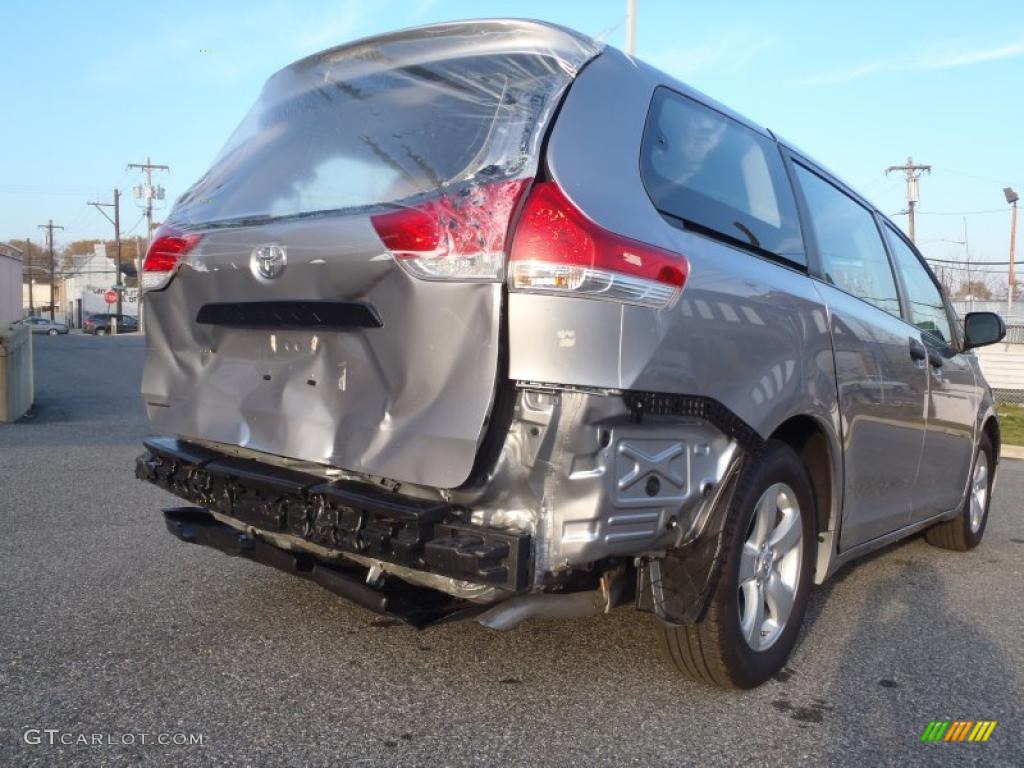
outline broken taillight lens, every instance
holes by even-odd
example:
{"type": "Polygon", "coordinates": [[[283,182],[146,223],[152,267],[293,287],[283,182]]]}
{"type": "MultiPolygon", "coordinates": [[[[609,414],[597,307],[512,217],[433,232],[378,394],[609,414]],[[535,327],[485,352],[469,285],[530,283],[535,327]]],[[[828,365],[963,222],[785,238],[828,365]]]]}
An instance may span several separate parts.
{"type": "Polygon", "coordinates": [[[167,285],[184,256],[188,254],[202,238],[199,234],[188,234],[166,228],[159,228],[142,264],[141,277],[141,289],[145,291],[161,289],[167,285]]]}
{"type": "Polygon", "coordinates": [[[570,201],[554,180],[536,184],[527,199],[514,236],[510,257],[510,285],[513,290],[605,299],[658,308],[669,307],[683,291],[690,265],[682,255],[609,232],[592,221],[570,201]]]}
{"type": "Polygon", "coordinates": [[[521,179],[475,185],[461,190],[444,192],[441,196],[391,211],[371,216],[371,221],[381,240],[397,263],[416,277],[429,280],[470,281],[499,281],[504,275],[506,242],[511,219],[529,180],[521,179]]]}

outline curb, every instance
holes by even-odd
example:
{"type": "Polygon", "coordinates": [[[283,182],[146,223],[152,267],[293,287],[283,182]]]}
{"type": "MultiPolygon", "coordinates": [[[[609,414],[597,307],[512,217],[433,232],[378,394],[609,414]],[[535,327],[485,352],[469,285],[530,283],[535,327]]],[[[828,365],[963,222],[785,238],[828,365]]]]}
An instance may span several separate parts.
{"type": "Polygon", "coordinates": [[[1024,460],[1024,447],[1012,445],[1002,445],[1000,451],[1001,458],[1006,458],[1024,460]]]}

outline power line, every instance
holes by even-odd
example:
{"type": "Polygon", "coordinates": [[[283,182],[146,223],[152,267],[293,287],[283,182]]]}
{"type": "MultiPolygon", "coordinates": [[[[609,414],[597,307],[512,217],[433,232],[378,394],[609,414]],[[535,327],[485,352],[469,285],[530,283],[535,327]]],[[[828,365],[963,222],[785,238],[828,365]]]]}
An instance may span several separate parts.
{"type": "Polygon", "coordinates": [[[989,209],[970,211],[916,211],[920,215],[953,216],[977,215],[1003,213],[1007,212],[1004,207],[999,209],[989,209]]]}
{"type": "Polygon", "coordinates": [[[122,235],[128,235],[132,233],[142,221],[145,217],[145,212],[143,212],[133,225],[122,233],[122,235]]]}
{"type": "Polygon", "coordinates": [[[1000,186],[1006,186],[1007,179],[999,180],[971,173],[948,168],[944,166],[940,167],[936,165],[934,169],[947,173],[986,182],[997,184],[1000,186]]]}
{"type": "MultiPolygon", "coordinates": [[[[972,266],[974,265],[995,266],[1008,266],[1010,262],[1008,261],[972,261],[968,263],[972,266]]],[[[925,257],[927,261],[948,264],[967,264],[968,262],[961,260],[934,258],[925,257]]]]}
{"type": "Polygon", "coordinates": [[[937,267],[952,271],[985,272],[996,274],[1005,275],[1006,271],[997,267],[978,266],[973,263],[969,265],[961,263],[959,264],[946,264],[936,265],[937,267]]]}

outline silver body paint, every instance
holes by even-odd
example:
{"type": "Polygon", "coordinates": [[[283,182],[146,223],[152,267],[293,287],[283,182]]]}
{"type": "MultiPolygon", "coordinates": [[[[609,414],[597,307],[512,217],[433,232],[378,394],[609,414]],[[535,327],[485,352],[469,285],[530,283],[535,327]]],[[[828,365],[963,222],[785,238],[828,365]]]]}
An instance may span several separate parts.
{"type": "MultiPolygon", "coordinates": [[[[444,89],[447,108],[472,115],[478,147],[452,179],[444,178],[418,144],[435,149],[446,141],[412,114],[403,133],[353,138],[372,147],[363,154],[378,161],[382,172],[354,176],[336,191],[361,204],[326,215],[294,215],[248,224],[266,193],[265,162],[245,161],[246,145],[231,141],[214,169],[178,202],[168,221],[173,225],[203,231],[203,238],[166,289],[146,294],[149,328],[142,394],[154,430],[240,446],[276,455],[320,462],[376,476],[445,488],[458,486],[469,476],[494,396],[498,371],[503,288],[499,282],[443,282],[418,279],[396,264],[370,224],[371,203],[354,185],[379,181],[390,168],[396,177],[381,185],[380,196],[431,193],[474,184],[477,173],[489,180],[529,178],[537,174],[541,141],[560,98],[576,70],[600,49],[596,43],[563,29],[541,24],[494,21],[411,30],[327,51],[283,69],[269,81],[261,100],[264,112],[312,110],[294,96],[338,101],[336,110],[320,116],[318,124],[377,99],[370,115],[387,124],[387,109],[396,109],[387,88],[403,88],[420,100],[444,89]],[[324,332],[239,329],[194,323],[199,307],[214,301],[352,299],[374,306],[385,326],[324,332]],[[273,246],[286,252],[286,262],[277,278],[269,279],[259,273],[255,253],[273,246]],[[461,72],[430,73],[427,65],[485,58],[486,77],[476,77],[471,63],[461,72]]],[[[281,168],[273,181],[284,190],[268,205],[296,212],[303,210],[301,196],[286,193],[322,173],[335,159],[328,155],[296,181],[293,168],[281,168]]],[[[264,119],[257,107],[239,130],[264,119]]],[[[463,115],[447,114],[457,127],[463,115]]],[[[305,159],[300,140],[296,160],[305,159]]]]}
{"type": "MultiPolygon", "coordinates": [[[[474,524],[531,532],[534,591],[552,576],[614,557],[651,556],[699,537],[718,490],[746,449],[702,418],[649,417],[636,424],[622,398],[624,391],[648,392],[713,399],[765,440],[794,418],[810,419],[824,437],[831,506],[820,515],[818,582],[850,558],[955,513],[967,489],[968,470],[983,425],[995,410],[973,354],[957,354],[943,378],[909,367],[904,344],[916,329],[805,273],[667,223],[646,194],[639,168],[641,140],[654,89],[664,85],[770,134],[701,94],[618,51],[591,46],[561,29],[523,22],[467,22],[461,54],[499,55],[521,31],[535,48],[546,35],[545,53],[565,69],[532,133],[527,159],[515,157],[516,178],[546,173],[589,218],[607,230],[687,256],[691,267],[685,290],[675,305],[663,311],[602,300],[510,292],[498,282],[446,283],[413,278],[388,256],[364,213],[301,218],[211,230],[166,289],[146,295],[148,335],[143,395],[155,431],[211,444],[237,446],[272,463],[293,459],[328,466],[372,482],[387,481],[409,495],[447,499],[472,509],[474,524]],[[198,308],[214,300],[353,299],[374,305],[384,327],[319,332],[259,330],[197,325],[198,308]],[[495,405],[498,389],[515,386],[515,405],[495,461],[480,481],[465,485],[493,422],[501,423],[495,405]],[[287,249],[287,265],[273,281],[259,278],[249,260],[254,249],[272,242],[287,249]],[[879,419],[878,405],[902,392],[907,399],[898,419],[879,419]]],[[[391,36],[418,40],[419,56],[429,47],[430,29],[391,36]]],[[[423,577],[439,589],[454,592],[454,585],[423,577]]]]}
{"type": "Polygon", "coordinates": [[[469,472],[496,384],[502,286],[495,284],[451,284],[418,280],[397,267],[390,258],[379,260],[380,244],[366,217],[326,217],[250,228],[213,230],[166,290],[147,295],[147,361],[143,382],[144,398],[154,430],[229,444],[411,482],[447,487],[460,484],[469,472]],[[336,331],[263,331],[194,323],[199,307],[216,300],[295,298],[355,298],[372,303],[384,319],[385,327],[336,331]],[[251,250],[265,241],[287,244],[288,264],[279,278],[264,284],[251,274],[248,257],[251,250]]]}

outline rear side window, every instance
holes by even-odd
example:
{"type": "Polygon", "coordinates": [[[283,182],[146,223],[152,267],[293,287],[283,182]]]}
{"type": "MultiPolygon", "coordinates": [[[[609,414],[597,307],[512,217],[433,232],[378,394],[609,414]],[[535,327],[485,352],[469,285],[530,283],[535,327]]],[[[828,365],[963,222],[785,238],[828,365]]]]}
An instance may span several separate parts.
{"type": "Polygon", "coordinates": [[[886,233],[898,268],[903,278],[910,306],[912,323],[918,328],[944,344],[948,344],[953,340],[948,315],[939,289],[917,255],[904,240],[887,226],[886,233]]]}
{"type": "Polygon", "coordinates": [[[641,173],[647,192],[660,212],[681,221],[687,228],[721,237],[771,253],[802,265],[806,264],[795,204],[780,153],[774,142],[734,120],[693,100],[662,87],[656,90],[647,119],[641,154],[641,173]]]}
{"type": "Polygon", "coordinates": [[[900,307],[894,274],[873,215],[869,210],[839,189],[816,174],[797,164],[796,176],[807,204],[825,278],[839,288],[899,318],[900,307]]]}

